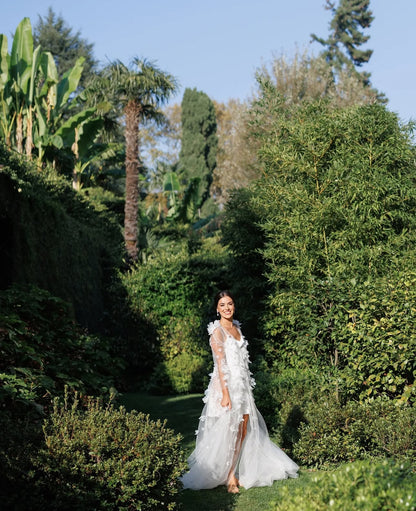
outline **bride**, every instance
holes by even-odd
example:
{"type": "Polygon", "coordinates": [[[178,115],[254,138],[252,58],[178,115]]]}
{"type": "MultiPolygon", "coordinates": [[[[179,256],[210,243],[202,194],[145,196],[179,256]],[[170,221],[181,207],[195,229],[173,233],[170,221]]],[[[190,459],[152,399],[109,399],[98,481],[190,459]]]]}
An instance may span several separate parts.
{"type": "Polygon", "coordinates": [[[215,303],[219,319],[209,324],[208,329],[214,362],[214,369],[203,400],[205,404],[200,419],[195,448],[188,460],[190,470],[181,479],[185,488],[195,489],[207,489],[226,484],[229,493],[238,493],[240,485],[247,489],[251,487],[271,485],[274,480],[297,477],[298,466],[278,447],[269,438],[266,425],[254,402],[252,390],[255,384],[249,368],[248,344],[241,331],[239,322],[234,320],[235,304],[229,291],[221,291],[216,296],[215,303]]]}

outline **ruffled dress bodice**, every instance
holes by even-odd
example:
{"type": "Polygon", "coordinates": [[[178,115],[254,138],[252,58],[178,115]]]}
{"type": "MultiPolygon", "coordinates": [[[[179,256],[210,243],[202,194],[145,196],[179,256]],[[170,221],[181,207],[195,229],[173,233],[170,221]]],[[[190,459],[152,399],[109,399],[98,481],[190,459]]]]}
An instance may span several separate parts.
{"type": "Polygon", "coordinates": [[[247,347],[248,343],[242,333],[239,322],[233,321],[240,334],[239,341],[223,328],[218,320],[208,325],[208,332],[210,335],[210,342],[213,353],[214,365],[214,369],[210,376],[211,379],[203,400],[207,405],[207,416],[218,416],[225,412],[220,403],[222,398],[221,381],[221,372],[229,390],[233,410],[241,415],[249,413],[252,397],[252,389],[256,385],[249,368],[250,361],[247,347]]]}

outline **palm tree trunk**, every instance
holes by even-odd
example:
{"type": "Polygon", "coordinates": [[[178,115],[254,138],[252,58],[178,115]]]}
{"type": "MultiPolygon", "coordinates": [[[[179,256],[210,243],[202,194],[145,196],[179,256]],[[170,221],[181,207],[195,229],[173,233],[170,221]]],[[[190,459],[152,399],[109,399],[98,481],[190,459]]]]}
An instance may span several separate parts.
{"type": "Polygon", "coordinates": [[[125,131],[126,149],[126,158],[125,162],[126,170],[125,214],[124,225],[124,235],[126,251],[129,259],[134,262],[138,260],[138,215],[139,193],[139,152],[138,142],[140,111],[140,104],[134,100],[130,100],[125,107],[125,115],[126,127],[125,131]]]}

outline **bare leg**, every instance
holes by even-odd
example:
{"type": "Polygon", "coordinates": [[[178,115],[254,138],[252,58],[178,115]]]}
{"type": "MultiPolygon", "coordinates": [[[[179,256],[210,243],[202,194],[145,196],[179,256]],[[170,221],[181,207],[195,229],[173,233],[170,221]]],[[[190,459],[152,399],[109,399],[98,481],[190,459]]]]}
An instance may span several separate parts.
{"type": "Polygon", "coordinates": [[[228,475],[228,480],[227,484],[228,492],[233,493],[238,493],[239,491],[238,486],[239,482],[235,475],[235,471],[236,465],[241,449],[241,447],[247,433],[247,426],[249,418],[249,414],[244,414],[242,423],[240,423],[238,432],[237,437],[231,469],[228,475]]]}

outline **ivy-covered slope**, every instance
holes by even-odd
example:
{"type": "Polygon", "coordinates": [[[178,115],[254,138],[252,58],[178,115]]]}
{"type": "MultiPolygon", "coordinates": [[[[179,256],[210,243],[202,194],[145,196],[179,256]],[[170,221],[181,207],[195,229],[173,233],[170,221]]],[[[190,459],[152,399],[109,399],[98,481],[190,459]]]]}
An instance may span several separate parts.
{"type": "Polygon", "coordinates": [[[120,229],[108,214],[74,191],[66,181],[51,170],[45,169],[40,171],[21,157],[9,152],[4,145],[0,145],[0,227],[2,234],[0,244],[0,288],[4,289],[15,283],[36,285],[67,301],[72,305],[75,317],[83,325],[94,330],[98,328],[107,300],[106,292],[114,269],[120,264],[122,251],[122,239],[120,229]]]}

